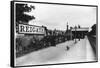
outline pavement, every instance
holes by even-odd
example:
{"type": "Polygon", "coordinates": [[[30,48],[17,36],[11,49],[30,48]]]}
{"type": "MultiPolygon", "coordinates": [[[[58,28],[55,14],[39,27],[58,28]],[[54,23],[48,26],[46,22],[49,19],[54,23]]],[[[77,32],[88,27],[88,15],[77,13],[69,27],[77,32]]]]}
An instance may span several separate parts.
{"type": "Polygon", "coordinates": [[[34,52],[30,53],[24,56],[20,57],[15,60],[15,65],[18,66],[34,65],[49,64],[64,63],[66,63],[79,62],[94,61],[95,61],[95,57],[94,56],[93,51],[89,42],[87,38],[86,36],[85,38],[80,40],[79,42],[78,39],[76,44],[74,40],[64,42],[64,43],[57,44],[55,47],[50,47],[34,52]]]}

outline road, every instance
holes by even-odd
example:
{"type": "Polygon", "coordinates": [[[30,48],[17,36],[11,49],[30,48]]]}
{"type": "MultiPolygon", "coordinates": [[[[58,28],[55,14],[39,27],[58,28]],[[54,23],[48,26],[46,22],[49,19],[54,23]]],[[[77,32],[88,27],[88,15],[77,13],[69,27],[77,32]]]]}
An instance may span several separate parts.
{"type": "Polygon", "coordinates": [[[34,65],[49,64],[61,63],[65,63],[80,62],[91,61],[95,60],[95,58],[93,52],[93,51],[87,38],[86,36],[85,39],[80,39],[82,40],[78,41],[77,42],[75,45],[74,41],[67,41],[63,43],[58,44],[54,47],[51,47],[47,48],[34,52],[28,54],[24,56],[20,57],[16,59],[16,64],[15,62],[16,66],[19,66],[30,65],[34,65]],[[68,45],[69,49],[66,48],[68,45]]]}

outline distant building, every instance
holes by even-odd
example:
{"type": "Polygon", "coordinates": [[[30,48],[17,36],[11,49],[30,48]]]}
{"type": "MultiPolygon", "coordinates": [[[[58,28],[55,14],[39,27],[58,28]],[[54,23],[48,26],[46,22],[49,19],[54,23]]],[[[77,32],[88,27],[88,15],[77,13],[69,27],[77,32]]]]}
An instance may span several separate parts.
{"type": "Polygon", "coordinates": [[[73,35],[71,31],[72,30],[67,28],[69,28],[68,21],[67,23],[65,35],[65,38],[68,40],[72,40],[73,39],[73,35]]]}
{"type": "Polygon", "coordinates": [[[71,29],[72,33],[74,36],[74,38],[84,38],[85,36],[85,34],[86,36],[89,31],[89,28],[87,27],[82,27],[80,28],[73,28],[71,29]]]}

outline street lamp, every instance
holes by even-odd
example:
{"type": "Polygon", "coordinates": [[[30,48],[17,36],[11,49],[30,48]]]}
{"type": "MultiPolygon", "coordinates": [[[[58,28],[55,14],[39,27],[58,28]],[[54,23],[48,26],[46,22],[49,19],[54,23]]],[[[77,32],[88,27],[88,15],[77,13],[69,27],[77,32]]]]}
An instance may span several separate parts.
{"type": "Polygon", "coordinates": [[[77,43],[76,38],[76,33],[77,27],[75,25],[75,43],[77,43]]]}
{"type": "Polygon", "coordinates": [[[70,27],[71,35],[71,41],[72,39],[72,27],[70,27]]]}

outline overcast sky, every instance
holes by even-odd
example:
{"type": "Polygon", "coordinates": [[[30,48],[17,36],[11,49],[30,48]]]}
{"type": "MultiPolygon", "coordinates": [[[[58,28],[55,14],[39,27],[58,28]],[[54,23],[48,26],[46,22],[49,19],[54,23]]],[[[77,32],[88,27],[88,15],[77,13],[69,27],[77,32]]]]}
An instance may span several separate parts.
{"type": "Polygon", "coordinates": [[[94,24],[96,23],[96,7],[89,7],[79,6],[63,5],[46,4],[35,3],[29,3],[27,4],[35,6],[35,10],[34,10],[28,14],[33,15],[34,15],[36,19],[34,20],[32,20],[28,23],[30,24],[39,25],[39,26],[43,25],[47,27],[49,29],[56,29],[54,28],[61,30],[66,30],[66,25],[68,21],[69,26],[73,26],[72,27],[79,24],[81,27],[90,27],[94,24]]]}

